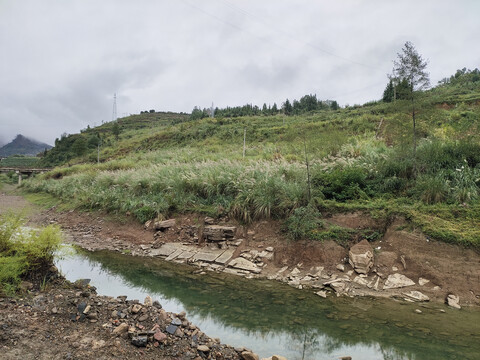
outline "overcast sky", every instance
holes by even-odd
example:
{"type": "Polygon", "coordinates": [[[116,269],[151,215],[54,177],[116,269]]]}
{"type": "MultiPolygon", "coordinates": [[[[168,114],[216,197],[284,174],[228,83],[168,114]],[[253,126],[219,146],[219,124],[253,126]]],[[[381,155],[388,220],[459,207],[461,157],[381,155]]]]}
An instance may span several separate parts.
{"type": "Polygon", "coordinates": [[[480,68],[480,0],[344,0],[340,1],[252,0],[0,0],[0,143],[10,141],[18,133],[52,144],[63,133],[75,133],[88,125],[93,126],[112,119],[113,93],[117,93],[117,112],[119,117],[146,110],[190,112],[194,106],[209,107],[212,102],[219,107],[247,104],[280,104],[287,99],[297,99],[306,94],[316,94],[319,99],[336,99],[343,107],[381,98],[394,59],[406,41],[411,41],[422,56],[428,60],[432,84],[462,68],[480,68]]]}

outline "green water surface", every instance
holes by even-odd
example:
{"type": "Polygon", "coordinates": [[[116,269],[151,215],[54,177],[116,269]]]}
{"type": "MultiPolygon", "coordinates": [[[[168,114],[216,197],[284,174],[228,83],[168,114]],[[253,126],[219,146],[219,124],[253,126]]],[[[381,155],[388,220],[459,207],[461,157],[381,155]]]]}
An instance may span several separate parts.
{"type": "Polygon", "coordinates": [[[58,260],[57,264],[70,280],[90,277],[99,294],[113,296],[126,295],[131,299],[142,299],[148,294],[160,301],[166,310],[176,312],[185,310],[189,319],[211,337],[219,337],[223,343],[250,348],[262,357],[279,354],[291,359],[335,359],[342,356],[350,356],[354,359],[480,359],[480,311],[473,309],[455,310],[440,304],[416,304],[367,298],[333,298],[323,299],[308,291],[301,291],[276,282],[264,280],[249,280],[225,274],[197,275],[193,273],[196,268],[166,262],[160,259],[140,258],[109,252],[89,252],[79,251],[75,255],[58,260]],[[419,309],[423,312],[419,315],[415,309],[419,309]]]}

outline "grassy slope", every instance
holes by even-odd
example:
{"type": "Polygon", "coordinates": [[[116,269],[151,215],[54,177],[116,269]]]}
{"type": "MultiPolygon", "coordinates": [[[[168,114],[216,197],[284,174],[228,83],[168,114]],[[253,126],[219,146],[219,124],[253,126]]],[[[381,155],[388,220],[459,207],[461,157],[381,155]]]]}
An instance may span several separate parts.
{"type": "Polygon", "coordinates": [[[190,121],[184,114],[141,114],[118,120],[120,131],[118,141],[113,134],[113,124],[109,123],[74,136],[89,136],[100,133],[102,137],[101,163],[95,165],[96,149],[91,149],[82,156],[69,160],[70,166],[56,169],[25,184],[26,190],[49,193],[86,209],[94,208],[121,213],[133,213],[141,222],[160,214],[164,217],[176,212],[199,211],[214,216],[229,215],[246,222],[269,217],[287,219],[286,224],[300,224],[305,227],[299,237],[323,239],[326,233],[333,237],[346,235],[339,231],[333,231],[312,220],[320,216],[319,211],[366,210],[377,216],[389,217],[395,213],[404,215],[431,237],[450,242],[480,246],[480,231],[477,226],[480,215],[479,195],[480,158],[475,155],[479,148],[480,81],[438,87],[421,95],[417,101],[418,134],[420,138],[417,164],[419,175],[416,181],[412,177],[410,102],[380,103],[297,116],[263,116],[190,121]],[[306,145],[312,174],[312,198],[308,199],[304,146],[306,145]],[[244,128],[247,132],[246,158],[242,157],[244,128]],[[468,157],[466,169],[461,168],[468,157]]]}

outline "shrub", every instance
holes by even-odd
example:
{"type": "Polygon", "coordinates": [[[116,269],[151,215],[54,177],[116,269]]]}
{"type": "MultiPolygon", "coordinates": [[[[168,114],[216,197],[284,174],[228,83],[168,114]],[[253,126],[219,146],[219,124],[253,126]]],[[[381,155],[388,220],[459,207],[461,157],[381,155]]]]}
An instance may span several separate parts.
{"type": "Polygon", "coordinates": [[[417,182],[414,191],[420,199],[424,202],[428,204],[433,204],[443,202],[448,198],[449,192],[448,182],[442,174],[438,174],[437,176],[425,175],[416,180],[417,182]]]}
{"type": "Polygon", "coordinates": [[[295,209],[290,217],[287,218],[284,224],[284,228],[291,238],[295,240],[304,239],[311,239],[315,238],[315,231],[323,227],[323,222],[320,220],[321,216],[320,212],[314,207],[310,205],[311,206],[302,207],[295,209]]]}
{"type": "Polygon", "coordinates": [[[3,292],[7,294],[12,294],[15,290],[22,277],[31,276],[37,276],[51,265],[55,251],[58,249],[61,240],[59,227],[49,226],[40,230],[29,229],[21,226],[23,222],[20,217],[10,214],[0,216],[0,286],[3,292]]]}
{"type": "Polygon", "coordinates": [[[369,195],[365,192],[367,185],[367,174],[365,170],[356,166],[349,166],[351,167],[340,168],[338,167],[333,169],[329,172],[320,172],[313,175],[312,184],[322,192],[326,199],[333,199],[339,201],[362,199],[367,199],[369,195]]]}

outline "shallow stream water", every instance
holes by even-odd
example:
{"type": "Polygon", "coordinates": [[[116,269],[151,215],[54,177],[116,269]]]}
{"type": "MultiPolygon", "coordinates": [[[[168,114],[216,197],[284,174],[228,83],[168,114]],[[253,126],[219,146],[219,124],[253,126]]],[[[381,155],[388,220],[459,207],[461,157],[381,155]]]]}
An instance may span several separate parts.
{"type": "Polygon", "coordinates": [[[169,263],[159,259],[133,257],[112,252],[92,252],[78,251],[74,254],[57,259],[57,265],[65,276],[72,281],[82,278],[89,278],[99,294],[111,296],[127,295],[129,299],[138,299],[142,301],[147,294],[159,301],[167,311],[178,312],[185,310],[189,319],[210,337],[219,337],[223,343],[250,348],[262,357],[280,354],[290,360],[333,359],[350,355],[354,360],[454,359],[480,359],[480,311],[468,309],[454,310],[440,304],[412,304],[390,300],[337,298],[324,299],[307,291],[298,290],[276,282],[264,280],[249,280],[226,274],[195,275],[192,267],[169,263]]]}

